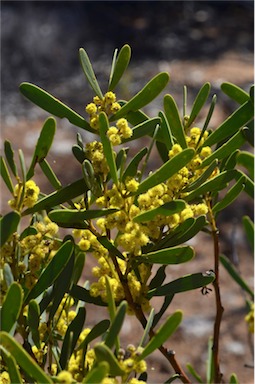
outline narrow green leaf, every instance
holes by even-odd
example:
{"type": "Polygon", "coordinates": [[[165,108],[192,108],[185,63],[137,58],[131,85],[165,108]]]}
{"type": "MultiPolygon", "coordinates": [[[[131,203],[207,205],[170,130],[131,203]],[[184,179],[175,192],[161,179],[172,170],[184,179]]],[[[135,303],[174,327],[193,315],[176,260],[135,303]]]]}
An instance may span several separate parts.
{"type": "Polygon", "coordinates": [[[138,215],[134,217],[133,221],[138,222],[144,222],[154,220],[157,215],[170,216],[181,211],[185,208],[186,204],[183,200],[174,200],[169,202],[168,202],[158,207],[145,212],[143,212],[138,215]]]}
{"type": "Polygon", "coordinates": [[[108,363],[110,368],[109,375],[112,376],[122,376],[126,373],[125,372],[121,367],[117,359],[114,355],[113,353],[106,345],[102,344],[99,344],[94,347],[97,363],[103,362],[107,362],[108,363]]]}
{"type": "Polygon", "coordinates": [[[97,240],[111,253],[117,257],[122,258],[120,259],[125,260],[125,258],[122,254],[112,243],[107,237],[108,236],[100,236],[102,237],[98,237],[97,240]]]}
{"type": "Polygon", "coordinates": [[[169,239],[165,245],[170,246],[174,246],[185,243],[186,242],[191,239],[206,226],[207,223],[206,218],[204,215],[202,215],[196,218],[197,219],[190,220],[190,227],[187,228],[186,224],[188,224],[189,220],[188,218],[184,223],[181,224],[181,225],[185,223],[182,228],[183,228],[183,231],[178,232],[178,234],[169,239]],[[186,226],[186,231],[185,229],[186,226]]]}
{"type": "Polygon", "coordinates": [[[167,84],[169,80],[169,76],[167,72],[162,72],[157,75],[150,80],[144,87],[141,91],[140,91],[131,99],[124,105],[122,107],[117,113],[113,115],[110,121],[114,121],[122,117],[127,115],[128,112],[132,111],[136,111],[148,104],[160,94],[167,84]]]}
{"type": "Polygon", "coordinates": [[[1,328],[3,331],[10,332],[15,324],[19,316],[22,306],[23,292],[21,287],[17,282],[13,282],[9,287],[4,299],[1,312],[1,328]]]}
{"type": "Polygon", "coordinates": [[[72,283],[73,272],[75,257],[75,253],[73,252],[68,262],[58,277],[55,281],[53,287],[53,298],[49,314],[49,320],[53,319],[54,316],[56,312],[59,307],[62,300],[65,294],[69,289],[72,283]]]}
{"type": "Polygon", "coordinates": [[[141,354],[138,358],[138,361],[142,360],[152,353],[155,350],[161,346],[175,331],[178,327],[181,322],[182,318],[182,312],[178,310],[173,315],[169,317],[166,321],[159,329],[151,339],[147,345],[145,347],[141,354]]]}
{"type": "Polygon", "coordinates": [[[34,287],[30,290],[24,300],[24,304],[27,304],[31,299],[36,298],[42,293],[49,287],[51,286],[65,267],[69,260],[72,254],[73,250],[73,244],[71,241],[67,241],[61,246],[55,255],[40,276],[37,282],[34,287]]]}
{"type": "Polygon", "coordinates": [[[108,120],[106,114],[102,111],[99,116],[99,131],[103,147],[103,151],[109,167],[111,176],[115,184],[117,185],[118,183],[117,169],[114,155],[111,143],[107,135],[107,130],[109,129],[108,120]]]}
{"type": "Polygon", "coordinates": [[[160,119],[161,117],[161,123],[159,132],[157,136],[157,140],[161,141],[165,144],[167,149],[170,150],[172,147],[174,143],[173,137],[172,134],[169,123],[166,116],[164,112],[160,111],[159,114],[160,119]]]}
{"type": "Polygon", "coordinates": [[[108,329],[110,325],[110,321],[107,319],[103,319],[105,320],[102,320],[94,326],[85,338],[79,345],[76,350],[85,349],[85,351],[88,345],[88,344],[97,338],[105,333],[108,329]]]}
{"type": "Polygon", "coordinates": [[[80,48],[79,51],[79,56],[82,68],[87,79],[90,85],[96,94],[100,99],[103,99],[103,95],[98,83],[92,66],[87,53],[83,48],[80,48]]]}
{"type": "Polygon", "coordinates": [[[9,264],[8,263],[4,263],[3,272],[4,280],[7,286],[8,289],[13,282],[14,282],[14,280],[11,268],[9,264]]]}
{"type": "Polygon", "coordinates": [[[154,249],[158,249],[167,248],[171,246],[178,245],[174,243],[176,239],[177,239],[188,231],[192,227],[196,220],[197,219],[192,218],[188,218],[188,219],[181,223],[168,234],[158,242],[155,244],[154,249]]]}
{"type": "Polygon", "coordinates": [[[80,307],[77,314],[69,325],[65,334],[63,344],[61,348],[61,352],[60,356],[59,363],[62,369],[66,369],[67,364],[69,359],[73,352],[79,337],[84,325],[86,314],[85,308],[84,307],[80,307]]]}
{"type": "Polygon", "coordinates": [[[16,211],[11,211],[4,216],[0,218],[0,246],[2,247],[8,240],[12,234],[16,231],[20,221],[20,214],[16,211]]]}
{"type": "Polygon", "coordinates": [[[72,146],[72,150],[73,154],[80,164],[84,163],[83,162],[86,158],[85,154],[84,149],[79,146],[79,145],[76,144],[72,146]]]}
{"type": "Polygon", "coordinates": [[[228,170],[230,171],[225,171],[221,173],[215,177],[211,179],[210,179],[201,185],[195,190],[194,190],[187,196],[185,197],[186,201],[190,201],[194,199],[195,197],[203,195],[208,192],[212,192],[217,191],[224,189],[231,180],[237,176],[237,171],[235,170],[228,170]]]}
{"type": "Polygon", "coordinates": [[[155,275],[152,279],[149,285],[150,290],[162,285],[166,277],[166,273],[165,272],[166,267],[165,265],[161,265],[163,266],[159,267],[155,275]]]}
{"type": "Polygon", "coordinates": [[[249,216],[245,215],[244,217],[243,215],[242,221],[247,238],[252,249],[253,251],[254,247],[254,223],[250,218],[249,216]]]}
{"type": "Polygon", "coordinates": [[[213,339],[211,336],[208,341],[208,357],[206,363],[206,381],[208,384],[212,384],[213,383],[214,373],[214,362],[213,355],[214,357],[213,350],[213,339]]]}
{"type": "Polygon", "coordinates": [[[168,308],[174,297],[174,294],[166,296],[165,295],[164,301],[159,311],[155,316],[153,321],[152,328],[154,328],[158,323],[168,308]]]}
{"type": "Polygon", "coordinates": [[[236,283],[250,295],[252,300],[254,300],[254,293],[248,285],[243,279],[240,275],[239,273],[234,266],[230,261],[225,255],[220,255],[220,260],[222,264],[228,272],[232,278],[236,281],[236,283]]]}
{"type": "Polygon", "coordinates": [[[237,149],[227,158],[225,163],[223,166],[224,158],[222,164],[223,165],[222,169],[223,170],[229,170],[234,169],[237,163],[237,158],[239,153],[240,153],[239,149],[237,149]]]}
{"type": "Polygon", "coordinates": [[[150,312],[150,314],[147,320],[147,323],[143,333],[143,335],[140,341],[139,346],[144,347],[147,339],[148,339],[149,331],[151,330],[153,321],[154,319],[155,310],[153,307],[150,312]]]}
{"type": "Polygon", "coordinates": [[[131,137],[127,139],[123,139],[122,142],[123,143],[129,142],[145,136],[148,135],[152,136],[158,124],[160,124],[160,119],[156,117],[155,118],[151,118],[133,127],[132,131],[132,135],[131,137]]]}
{"type": "Polygon", "coordinates": [[[53,207],[68,201],[72,199],[85,193],[88,189],[86,184],[83,178],[82,178],[48,195],[39,200],[32,208],[29,208],[22,213],[24,215],[34,213],[43,210],[52,209],[53,207]]]}
{"type": "Polygon", "coordinates": [[[38,106],[51,114],[60,118],[67,118],[71,124],[73,124],[90,132],[95,133],[95,131],[84,118],[67,106],[59,100],[44,90],[39,87],[35,85],[30,83],[25,82],[20,85],[20,90],[23,95],[31,101],[38,106]]]}
{"type": "Polygon", "coordinates": [[[183,246],[179,247],[176,247],[168,248],[153,252],[142,255],[137,257],[137,260],[144,263],[154,264],[161,264],[165,265],[176,264],[180,264],[188,261],[192,259],[194,255],[194,250],[189,246],[183,246]]]}
{"type": "Polygon", "coordinates": [[[86,220],[90,220],[96,218],[109,215],[114,213],[118,211],[118,209],[111,209],[91,210],[93,209],[87,210],[81,210],[79,211],[75,209],[56,209],[58,210],[54,210],[50,211],[48,215],[51,220],[59,224],[60,225],[65,226],[65,224],[68,224],[71,228],[73,224],[76,228],[76,225],[80,223],[81,224],[86,220]]]}
{"type": "Polygon", "coordinates": [[[169,159],[169,151],[166,146],[165,144],[160,141],[156,140],[156,145],[158,153],[163,163],[167,162],[169,159]]]}
{"type": "Polygon", "coordinates": [[[75,257],[75,263],[73,269],[72,282],[73,284],[77,284],[83,272],[84,267],[86,258],[86,253],[84,252],[78,252],[78,253],[75,257]]]}
{"type": "Polygon", "coordinates": [[[176,373],[178,374],[173,374],[169,379],[164,382],[164,384],[170,384],[174,382],[176,380],[180,380],[180,374],[176,373]]]}
{"type": "Polygon", "coordinates": [[[11,384],[12,383],[19,384],[23,384],[23,380],[22,379],[16,362],[12,355],[4,348],[1,346],[0,345],[1,356],[5,362],[7,366],[10,379],[11,384]]]}
{"type": "Polygon", "coordinates": [[[133,158],[128,165],[124,172],[122,176],[122,180],[125,181],[126,178],[129,177],[134,177],[136,176],[139,164],[143,157],[147,154],[148,150],[146,147],[144,148],[142,148],[133,158]]]}
{"type": "Polygon", "coordinates": [[[85,384],[92,384],[90,383],[97,384],[102,384],[104,377],[105,379],[109,371],[109,364],[106,362],[102,361],[95,367],[91,369],[83,380],[82,383],[85,384]]]}
{"type": "Polygon", "coordinates": [[[213,282],[215,275],[212,271],[208,271],[205,273],[198,273],[186,275],[171,282],[164,285],[151,290],[148,292],[147,297],[150,298],[154,296],[165,296],[200,288],[209,284],[213,282]]]}
{"type": "Polygon", "coordinates": [[[228,191],[225,195],[222,200],[215,204],[212,209],[213,213],[215,214],[223,210],[224,209],[229,205],[237,198],[244,188],[246,179],[245,176],[241,176],[240,178],[234,186],[228,190],[228,191]]]}
{"type": "Polygon", "coordinates": [[[31,332],[33,341],[39,350],[41,345],[39,330],[38,331],[40,320],[40,308],[38,303],[34,300],[30,300],[28,307],[28,310],[27,323],[31,332]]]}
{"type": "Polygon", "coordinates": [[[175,156],[164,164],[157,170],[140,184],[135,194],[138,195],[145,192],[150,188],[154,187],[154,186],[159,184],[172,176],[188,163],[194,155],[194,150],[190,148],[186,148],[180,153],[175,156]]]}
{"type": "Polygon", "coordinates": [[[187,148],[187,145],[185,137],[184,128],[181,121],[179,113],[178,108],[174,99],[171,95],[168,94],[164,96],[164,104],[165,114],[172,134],[176,140],[178,144],[180,144],[182,148],[187,148]]]}
{"type": "Polygon", "coordinates": [[[74,284],[69,292],[71,296],[75,299],[80,300],[85,302],[94,304],[100,306],[107,306],[107,303],[103,302],[100,296],[99,297],[95,297],[91,296],[89,290],[85,288],[74,284]]]}
{"type": "Polygon", "coordinates": [[[5,161],[3,157],[1,155],[1,160],[0,169],[1,175],[7,187],[12,194],[13,194],[14,190],[14,188],[9,172],[5,161]]]}
{"type": "Polygon", "coordinates": [[[52,384],[54,382],[50,379],[49,375],[44,372],[35,361],[25,350],[19,343],[6,332],[1,332],[1,342],[3,346],[13,357],[23,370],[39,383],[52,384]]]}
{"type": "Polygon", "coordinates": [[[242,127],[253,118],[254,113],[253,108],[251,101],[247,101],[242,105],[227,118],[212,134],[208,136],[203,145],[206,146],[211,146],[227,138],[232,136],[242,127]]]}
{"type": "Polygon", "coordinates": [[[237,157],[237,163],[242,166],[246,168],[249,174],[249,176],[254,182],[254,156],[252,153],[245,151],[240,151],[237,157]]]}
{"type": "Polygon", "coordinates": [[[202,167],[207,166],[215,159],[220,160],[226,157],[242,146],[245,142],[245,138],[243,132],[243,130],[239,130],[238,132],[225,143],[217,149],[216,150],[212,152],[213,153],[206,158],[205,158],[199,168],[204,168],[202,167]]]}
{"type": "Polygon", "coordinates": [[[53,141],[56,129],[56,121],[53,117],[49,117],[45,122],[40,133],[40,135],[37,142],[29,170],[28,171],[26,177],[28,181],[34,174],[34,168],[37,162],[38,163],[39,163],[44,160],[48,153],[53,141]]]}
{"type": "Polygon", "coordinates": [[[250,99],[249,94],[242,89],[236,85],[229,82],[225,82],[221,84],[221,90],[228,96],[235,101],[240,104],[243,104],[250,99]]]}
{"type": "Polygon", "coordinates": [[[196,371],[193,366],[189,363],[186,364],[186,365],[191,375],[196,379],[197,383],[201,383],[203,384],[203,381],[201,377],[196,371]]]}
{"type": "Polygon", "coordinates": [[[205,182],[210,176],[218,164],[218,160],[216,159],[212,161],[212,162],[205,170],[196,180],[183,190],[185,192],[189,192],[196,189],[197,188],[205,182]]]}
{"type": "MultiPolygon", "coordinates": [[[[24,155],[22,150],[20,149],[19,148],[18,152],[20,164],[22,176],[23,185],[25,185],[26,180],[27,182],[26,175],[26,167],[24,155]]],[[[23,188],[23,195],[25,192],[25,188],[23,188]]],[[[21,200],[22,202],[22,199],[21,200]]]]}
{"type": "MultiPolygon", "coordinates": [[[[209,110],[206,117],[205,122],[202,129],[200,137],[202,138],[203,135],[208,126],[214,111],[215,106],[217,101],[217,96],[215,93],[212,98],[212,99],[209,110]]],[[[199,144],[200,140],[200,138],[198,142],[197,144],[199,144]]]]}
{"type": "Polygon", "coordinates": [[[128,66],[130,60],[131,54],[131,49],[129,45],[125,44],[121,49],[118,55],[115,63],[113,63],[113,67],[112,74],[110,78],[110,82],[109,85],[108,90],[114,90],[114,89],[120,80],[122,78],[123,74],[128,66]]]}
{"type": "Polygon", "coordinates": [[[111,348],[117,343],[118,344],[117,338],[120,331],[122,327],[124,320],[127,308],[127,303],[126,301],[122,301],[116,313],[114,320],[113,320],[109,329],[106,337],[104,341],[105,345],[111,348]]]}
{"type": "Polygon", "coordinates": [[[57,190],[61,189],[62,186],[61,183],[54,172],[46,159],[43,159],[39,164],[43,172],[53,187],[53,188],[57,190]]]}
{"type": "Polygon", "coordinates": [[[234,373],[232,373],[230,379],[229,384],[239,384],[239,381],[236,374],[234,373]]]}
{"type": "Polygon", "coordinates": [[[17,169],[14,158],[14,152],[11,145],[10,141],[6,140],[5,139],[4,146],[4,150],[6,159],[13,174],[16,178],[18,176],[17,169]]]}
{"type": "MultiPolygon", "coordinates": [[[[128,121],[128,122],[134,126],[141,124],[143,122],[144,122],[150,118],[142,111],[140,110],[136,110],[138,111],[129,111],[126,116],[126,118],[128,121]]],[[[126,104],[126,102],[122,103],[121,101],[118,102],[122,105],[126,104]]]]}
{"type": "Polygon", "coordinates": [[[202,108],[207,100],[208,97],[210,92],[211,87],[210,83],[207,82],[202,86],[197,95],[193,105],[192,108],[188,122],[187,127],[190,127],[191,125],[197,117],[202,108]]]}

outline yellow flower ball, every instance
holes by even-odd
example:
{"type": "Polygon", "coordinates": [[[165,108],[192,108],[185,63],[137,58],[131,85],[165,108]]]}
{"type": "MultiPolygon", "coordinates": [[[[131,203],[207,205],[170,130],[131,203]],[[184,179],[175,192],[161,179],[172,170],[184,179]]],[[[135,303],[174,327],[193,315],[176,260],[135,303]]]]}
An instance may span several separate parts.
{"type": "Polygon", "coordinates": [[[61,371],[57,376],[57,379],[59,383],[64,384],[71,384],[73,382],[73,378],[71,373],[65,370],[61,371]]]}

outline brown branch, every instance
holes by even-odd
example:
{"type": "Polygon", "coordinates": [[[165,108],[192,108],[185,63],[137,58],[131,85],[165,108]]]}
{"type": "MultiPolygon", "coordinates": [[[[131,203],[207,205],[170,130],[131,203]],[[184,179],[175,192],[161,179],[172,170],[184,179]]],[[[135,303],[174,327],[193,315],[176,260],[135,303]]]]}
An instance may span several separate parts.
{"type": "MultiPolygon", "coordinates": [[[[119,267],[119,265],[115,256],[111,254],[111,258],[116,269],[118,276],[123,287],[125,293],[125,297],[128,303],[133,310],[137,318],[143,327],[144,329],[147,324],[147,320],[142,310],[140,305],[135,303],[129,288],[127,279],[122,273],[119,267]]],[[[183,383],[190,384],[191,382],[185,373],[176,359],[174,351],[170,351],[162,345],[158,349],[166,358],[174,369],[175,373],[179,375],[179,378],[183,383]]],[[[155,332],[151,329],[149,332],[149,337],[151,338],[155,336],[155,332]]]]}
{"type": "Polygon", "coordinates": [[[220,369],[219,350],[220,328],[223,313],[224,309],[221,301],[219,271],[219,232],[217,228],[215,219],[211,207],[211,203],[209,200],[207,203],[209,211],[210,221],[211,226],[212,230],[212,234],[214,247],[214,265],[215,279],[213,283],[215,293],[216,313],[214,325],[213,345],[212,348],[213,353],[214,373],[214,383],[222,383],[222,374],[220,369]]]}

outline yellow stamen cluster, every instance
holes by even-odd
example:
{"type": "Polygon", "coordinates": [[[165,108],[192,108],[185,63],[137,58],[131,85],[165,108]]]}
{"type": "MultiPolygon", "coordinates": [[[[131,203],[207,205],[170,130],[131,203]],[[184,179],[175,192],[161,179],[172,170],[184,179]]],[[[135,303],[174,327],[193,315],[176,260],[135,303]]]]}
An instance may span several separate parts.
{"type": "Polygon", "coordinates": [[[91,161],[95,174],[107,175],[109,171],[109,168],[103,152],[103,147],[102,143],[97,141],[93,141],[93,142],[87,144],[86,147],[86,154],[87,158],[91,161]]]}
{"type": "Polygon", "coordinates": [[[39,194],[40,190],[33,180],[30,180],[25,183],[25,190],[23,195],[23,184],[21,183],[17,184],[14,188],[13,199],[9,200],[8,203],[12,209],[21,211],[24,207],[26,207],[30,208],[34,206],[38,199],[39,194]]]}
{"type": "MultiPolygon", "coordinates": [[[[91,127],[98,131],[99,128],[99,116],[100,112],[105,112],[108,117],[114,114],[121,108],[120,104],[116,100],[116,96],[113,92],[109,91],[104,96],[102,100],[98,96],[94,97],[93,102],[88,104],[85,109],[89,115],[90,123],[91,127]]],[[[121,144],[122,139],[126,139],[132,137],[132,129],[128,125],[126,118],[122,118],[117,121],[116,126],[110,126],[107,132],[107,135],[113,146],[121,144]]]]}
{"type": "Polygon", "coordinates": [[[3,371],[0,375],[0,384],[11,384],[11,382],[9,374],[7,371],[3,371]]]}
{"type": "Polygon", "coordinates": [[[103,99],[102,99],[97,96],[96,95],[93,99],[93,103],[89,103],[86,107],[85,109],[88,114],[89,114],[91,127],[97,130],[98,130],[99,126],[99,120],[98,122],[100,112],[104,112],[109,116],[116,113],[121,107],[119,103],[116,102],[116,96],[113,92],[109,91],[104,95],[103,99]]]}

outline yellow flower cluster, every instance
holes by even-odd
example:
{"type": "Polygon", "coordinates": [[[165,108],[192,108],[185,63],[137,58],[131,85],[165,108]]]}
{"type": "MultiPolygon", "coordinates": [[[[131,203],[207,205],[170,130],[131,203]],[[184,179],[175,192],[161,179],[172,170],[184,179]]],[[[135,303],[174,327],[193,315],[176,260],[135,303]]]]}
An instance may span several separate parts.
{"type": "Polygon", "coordinates": [[[254,333],[254,303],[252,303],[250,308],[250,312],[245,316],[245,320],[248,324],[249,331],[250,333],[254,333]]]}
{"type": "Polygon", "coordinates": [[[46,347],[45,343],[41,343],[41,344],[40,348],[37,348],[34,344],[32,347],[32,351],[34,355],[34,356],[39,364],[42,364],[45,356],[47,353],[47,345],[46,347]]]}
{"type": "MultiPolygon", "coordinates": [[[[104,96],[102,100],[98,96],[94,97],[93,102],[88,104],[85,109],[88,114],[89,114],[90,122],[91,127],[98,131],[99,127],[99,112],[105,112],[109,116],[117,112],[121,108],[120,104],[116,102],[116,96],[113,92],[109,91],[104,96]]],[[[126,118],[122,118],[117,121],[116,126],[110,126],[107,132],[107,135],[113,146],[121,144],[122,139],[126,139],[132,137],[132,129],[128,125],[126,118]]]]}
{"type": "Polygon", "coordinates": [[[89,103],[86,107],[85,109],[88,114],[89,114],[90,118],[90,126],[97,130],[99,127],[98,121],[98,117],[100,112],[104,112],[109,116],[115,113],[121,108],[120,104],[116,102],[116,96],[113,92],[109,91],[104,95],[103,99],[101,99],[97,96],[96,95],[93,99],[93,103],[89,103]]]}
{"type": "Polygon", "coordinates": [[[9,200],[8,203],[12,209],[20,211],[25,207],[26,207],[30,208],[34,206],[38,199],[39,194],[40,190],[33,180],[30,180],[25,183],[25,191],[23,191],[23,184],[21,183],[17,184],[14,188],[13,199],[9,200]]]}
{"type": "MultiPolygon", "coordinates": [[[[35,284],[41,271],[51,259],[53,257],[59,246],[55,238],[58,231],[58,226],[47,217],[45,217],[43,221],[37,222],[33,224],[33,228],[36,230],[36,234],[29,235],[21,239],[17,233],[14,233],[2,248],[2,257],[0,261],[1,272],[5,263],[7,263],[12,266],[12,272],[15,280],[23,284],[25,284],[26,288],[31,289],[35,284]],[[16,257],[15,250],[18,246],[19,250],[19,258],[16,262],[16,257]]],[[[5,289],[5,285],[1,283],[1,289],[5,289]]],[[[3,276],[1,276],[1,282],[3,282],[3,276]]]]}
{"type": "Polygon", "coordinates": [[[7,371],[3,371],[0,375],[0,384],[11,384],[11,382],[9,374],[7,371]]]}
{"type": "Polygon", "coordinates": [[[87,158],[91,161],[95,174],[100,174],[105,176],[109,173],[109,168],[103,152],[103,147],[102,143],[97,141],[93,141],[93,142],[87,144],[86,147],[86,154],[87,158]]]}

